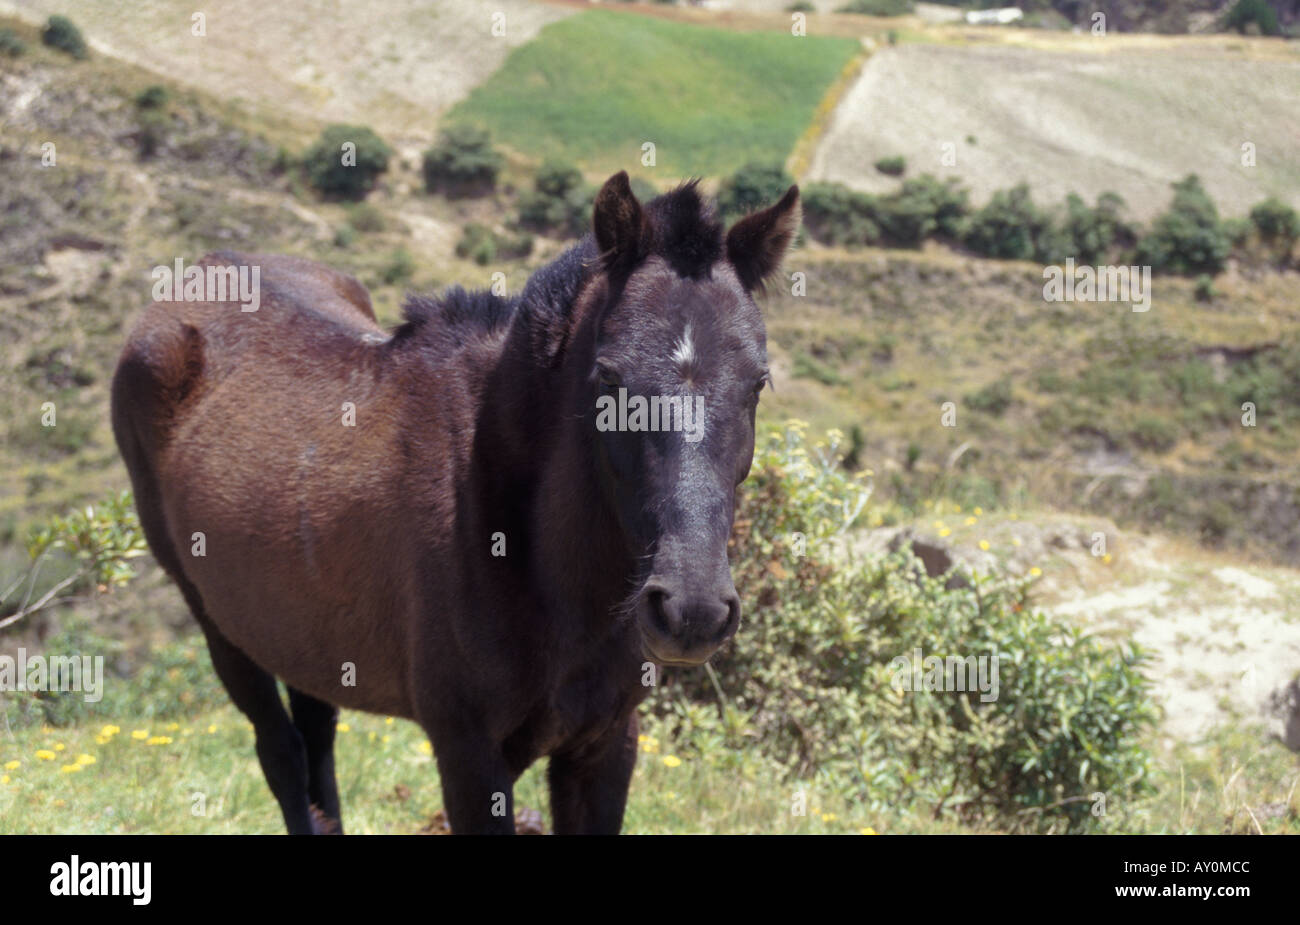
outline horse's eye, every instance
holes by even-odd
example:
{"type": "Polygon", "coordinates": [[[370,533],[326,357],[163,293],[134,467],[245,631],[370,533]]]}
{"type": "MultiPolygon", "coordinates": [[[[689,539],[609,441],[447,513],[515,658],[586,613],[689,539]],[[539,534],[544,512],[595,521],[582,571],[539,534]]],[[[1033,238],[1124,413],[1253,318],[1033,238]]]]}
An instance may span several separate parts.
{"type": "Polygon", "coordinates": [[[597,377],[601,386],[606,387],[618,387],[621,383],[621,378],[617,370],[608,364],[601,361],[597,361],[597,377]]]}
{"type": "Polygon", "coordinates": [[[770,373],[764,373],[756,382],[753,392],[756,398],[760,395],[764,388],[771,380],[770,373]]]}

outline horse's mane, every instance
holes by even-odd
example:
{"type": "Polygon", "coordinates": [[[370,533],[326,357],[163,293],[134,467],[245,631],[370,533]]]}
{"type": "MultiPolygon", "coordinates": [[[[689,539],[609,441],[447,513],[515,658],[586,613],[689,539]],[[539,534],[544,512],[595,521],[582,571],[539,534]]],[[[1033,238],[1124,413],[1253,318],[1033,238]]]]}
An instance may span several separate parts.
{"type": "MultiPolygon", "coordinates": [[[[512,297],[497,296],[487,290],[468,291],[457,285],[437,295],[408,294],[403,306],[403,323],[393,332],[395,342],[418,336],[433,338],[443,347],[459,348],[472,339],[484,337],[504,328],[521,312],[536,320],[544,322],[567,315],[585,281],[599,269],[599,251],[591,233],[531,275],[521,293],[512,297]]],[[[704,277],[723,254],[722,224],[716,218],[713,204],[698,191],[699,179],[692,179],[644,204],[651,232],[647,254],[662,257],[681,277],[692,278],[704,277]]]]}

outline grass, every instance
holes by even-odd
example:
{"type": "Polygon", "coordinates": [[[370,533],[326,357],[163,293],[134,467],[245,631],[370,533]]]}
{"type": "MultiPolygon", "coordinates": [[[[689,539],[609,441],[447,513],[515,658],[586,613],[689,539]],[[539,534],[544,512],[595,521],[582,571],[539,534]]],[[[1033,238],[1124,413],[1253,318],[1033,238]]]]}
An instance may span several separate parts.
{"type": "Polygon", "coordinates": [[[851,38],[795,37],[786,32],[736,32],[603,11],[588,11],[545,27],[535,40],[513,51],[505,64],[450,112],[448,121],[475,121],[489,128],[495,139],[537,158],[558,157],[597,172],[639,166],[643,142],[655,143],[657,164],[652,172],[675,176],[728,174],[758,153],[783,160],[793,149],[822,98],[860,47],[851,38]]]}
{"type": "MultiPolygon", "coordinates": [[[[198,636],[178,648],[191,654],[194,670],[164,671],[144,682],[130,681],[103,709],[87,707],[71,726],[37,722],[0,729],[0,833],[126,834],[277,834],[284,824],[254,755],[252,726],[227,702],[209,703],[215,682],[198,636]],[[196,707],[179,706],[181,695],[197,692],[196,707]]],[[[896,834],[926,832],[973,833],[988,830],[948,821],[936,824],[925,811],[903,816],[864,810],[808,781],[788,781],[751,751],[724,750],[694,758],[653,734],[644,734],[623,830],[630,833],[896,834]]],[[[1263,832],[1281,834],[1300,832],[1299,772],[1294,757],[1277,742],[1262,742],[1258,731],[1235,726],[1222,728],[1204,742],[1167,751],[1157,767],[1158,795],[1122,811],[1123,831],[1157,833],[1263,832]]],[[[353,834],[414,834],[442,807],[437,770],[426,738],[414,723],[344,710],[336,739],[337,772],[346,828],[353,834]]],[[[538,762],[515,785],[515,807],[540,810],[550,830],[544,763],[538,762]]],[[[12,703],[0,699],[8,718],[19,715],[12,703]]]]}

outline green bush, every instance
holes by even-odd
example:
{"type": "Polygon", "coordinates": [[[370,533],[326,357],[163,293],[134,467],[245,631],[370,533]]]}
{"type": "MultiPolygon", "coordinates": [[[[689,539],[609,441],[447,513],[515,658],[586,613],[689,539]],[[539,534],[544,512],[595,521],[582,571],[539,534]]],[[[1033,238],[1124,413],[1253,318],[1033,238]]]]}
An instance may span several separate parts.
{"type": "Polygon", "coordinates": [[[802,196],[804,227],[810,236],[821,243],[837,245],[866,245],[879,243],[881,235],[879,225],[875,222],[876,209],[875,196],[855,191],[837,183],[813,182],[802,189],[802,196]]]}
{"type": "Polygon", "coordinates": [[[766,163],[752,162],[743,166],[721,184],[718,195],[718,203],[723,215],[729,219],[736,218],[773,204],[787,191],[794,181],[779,163],[766,163]]]}
{"type": "Polygon", "coordinates": [[[26,49],[26,44],[11,28],[0,29],[0,53],[10,57],[18,57],[25,53],[26,49]]]}
{"type": "Polygon", "coordinates": [[[1212,302],[1217,295],[1217,292],[1214,286],[1213,278],[1206,274],[1198,276],[1195,283],[1194,296],[1197,301],[1204,303],[1212,302]]]}
{"type": "Polygon", "coordinates": [[[1000,379],[964,397],[963,401],[968,408],[980,412],[1000,416],[1009,408],[1013,400],[1011,383],[1009,379],[1000,379]]]}
{"type": "Polygon", "coordinates": [[[878,16],[890,16],[905,15],[915,11],[915,0],[849,0],[849,2],[837,8],[835,12],[844,13],[851,13],[878,16]]]}
{"type": "Polygon", "coordinates": [[[1147,658],[1136,646],[1108,644],[1031,608],[1026,582],[976,576],[967,587],[947,589],[943,578],[929,578],[909,551],[851,561],[835,540],[864,511],[870,485],[839,467],[835,434],[829,447],[809,447],[794,425],[761,443],[738,510],[733,570],[744,597],[744,626],[707,670],[672,674],[652,701],[651,729],[663,728],[685,750],[751,749],[784,767],[791,780],[833,790],[876,811],[927,814],[1016,831],[1090,831],[1106,826],[1130,797],[1149,791],[1150,757],[1140,743],[1157,717],[1142,670],[1147,658]],[[899,690],[896,659],[909,660],[915,650],[938,657],[998,656],[997,698],[985,702],[977,691],[899,690]],[[1093,816],[1096,794],[1105,794],[1109,815],[1093,816]]]}
{"type": "Polygon", "coordinates": [[[972,216],[965,232],[964,243],[974,252],[984,256],[1005,259],[1034,259],[1040,252],[1043,237],[1050,229],[1050,220],[1034,205],[1028,185],[1022,183],[1009,190],[997,190],[987,204],[972,216]]]}
{"type": "Polygon", "coordinates": [[[392,149],[368,127],[343,125],[333,125],[326,128],[318,141],[309,148],[303,157],[303,164],[309,183],[323,195],[346,199],[362,199],[375,185],[378,179],[387,169],[392,149]],[[354,163],[345,163],[344,145],[355,145],[354,163]]]}
{"type": "Polygon", "coordinates": [[[478,223],[469,223],[465,227],[455,249],[458,256],[464,259],[471,259],[480,265],[486,265],[498,259],[517,259],[528,256],[532,249],[534,241],[532,236],[527,234],[515,236],[498,234],[489,227],[478,223]]]}
{"type": "Polygon", "coordinates": [[[967,192],[960,187],[956,179],[941,181],[928,174],[904,180],[899,191],[876,199],[876,219],[887,242],[896,246],[917,247],[925,238],[935,235],[951,239],[961,236],[968,209],[967,192]]]}
{"type": "Polygon", "coordinates": [[[521,195],[519,205],[519,224],[526,228],[545,233],[556,233],[576,237],[583,235],[588,228],[596,190],[587,184],[576,167],[549,160],[539,168],[534,180],[535,189],[521,195]]]}
{"type": "Polygon", "coordinates": [[[1176,423],[1165,417],[1157,415],[1144,415],[1135,422],[1131,434],[1134,443],[1141,448],[1164,454],[1175,447],[1179,438],[1179,429],[1176,423]]]}
{"type": "Polygon", "coordinates": [[[85,59],[88,55],[88,50],[81,32],[67,17],[55,14],[49,17],[42,33],[42,40],[45,45],[64,51],[77,59],[85,59]]]}
{"type": "Polygon", "coordinates": [[[1271,197],[1262,201],[1252,208],[1249,214],[1251,222],[1259,232],[1261,239],[1288,254],[1300,236],[1300,217],[1295,209],[1275,197],[1271,197]]]}
{"type": "Polygon", "coordinates": [[[407,282],[412,276],[415,269],[414,258],[404,247],[399,247],[391,255],[389,259],[381,269],[380,276],[383,282],[390,285],[407,282]]]}
{"type": "Polygon", "coordinates": [[[1174,194],[1169,210],[1157,217],[1148,233],[1138,242],[1136,261],[1154,269],[1183,273],[1218,273],[1230,250],[1230,242],[1213,202],[1204,190],[1197,175],[1190,175],[1172,185],[1174,194]]]}
{"type": "Polygon", "coordinates": [[[144,109],[160,109],[166,106],[169,101],[170,95],[166,87],[159,85],[150,85],[135,96],[134,101],[137,108],[144,109]]]}
{"type": "Polygon", "coordinates": [[[897,177],[902,175],[906,169],[906,164],[905,159],[901,156],[884,157],[874,163],[877,171],[887,175],[897,177]]]}
{"type": "Polygon", "coordinates": [[[1067,257],[1073,257],[1078,264],[1103,265],[1114,248],[1127,244],[1132,238],[1132,229],[1120,218],[1125,204],[1118,194],[1107,192],[1099,195],[1095,206],[1090,208],[1081,197],[1073,193],[1067,196],[1061,222],[1038,243],[1038,258],[1046,263],[1060,263],[1067,257]],[[1050,241],[1058,242],[1054,253],[1050,241]]]}
{"type": "Polygon", "coordinates": [[[441,192],[454,196],[477,195],[492,191],[503,164],[503,156],[492,147],[489,131],[475,126],[463,124],[449,126],[442,132],[436,145],[424,153],[422,166],[426,189],[430,192],[441,192]]]}
{"type": "Polygon", "coordinates": [[[1266,0],[1238,0],[1226,14],[1223,25],[1227,29],[1234,29],[1243,34],[1280,35],[1281,31],[1277,19],[1276,13],[1266,0]]]}

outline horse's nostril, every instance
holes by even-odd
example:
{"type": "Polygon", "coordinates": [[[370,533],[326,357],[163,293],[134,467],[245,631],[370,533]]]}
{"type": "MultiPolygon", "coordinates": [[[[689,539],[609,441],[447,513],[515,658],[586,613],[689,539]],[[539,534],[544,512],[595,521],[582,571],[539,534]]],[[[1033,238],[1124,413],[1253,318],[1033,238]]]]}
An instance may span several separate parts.
{"type": "Polygon", "coordinates": [[[671,600],[671,594],[663,589],[656,588],[647,591],[647,601],[652,619],[656,629],[670,636],[678,635],[682,627],[682,623],[680,611],[671,600]]]}
{"type": "Polygon", "coordinates": [[[741,610],[740,600],[737,594],[733,594],[726,599],[728,611],[728,615],[726,623],[724,627],[724,636],[735,632],[740,620],[741,610]]]}

